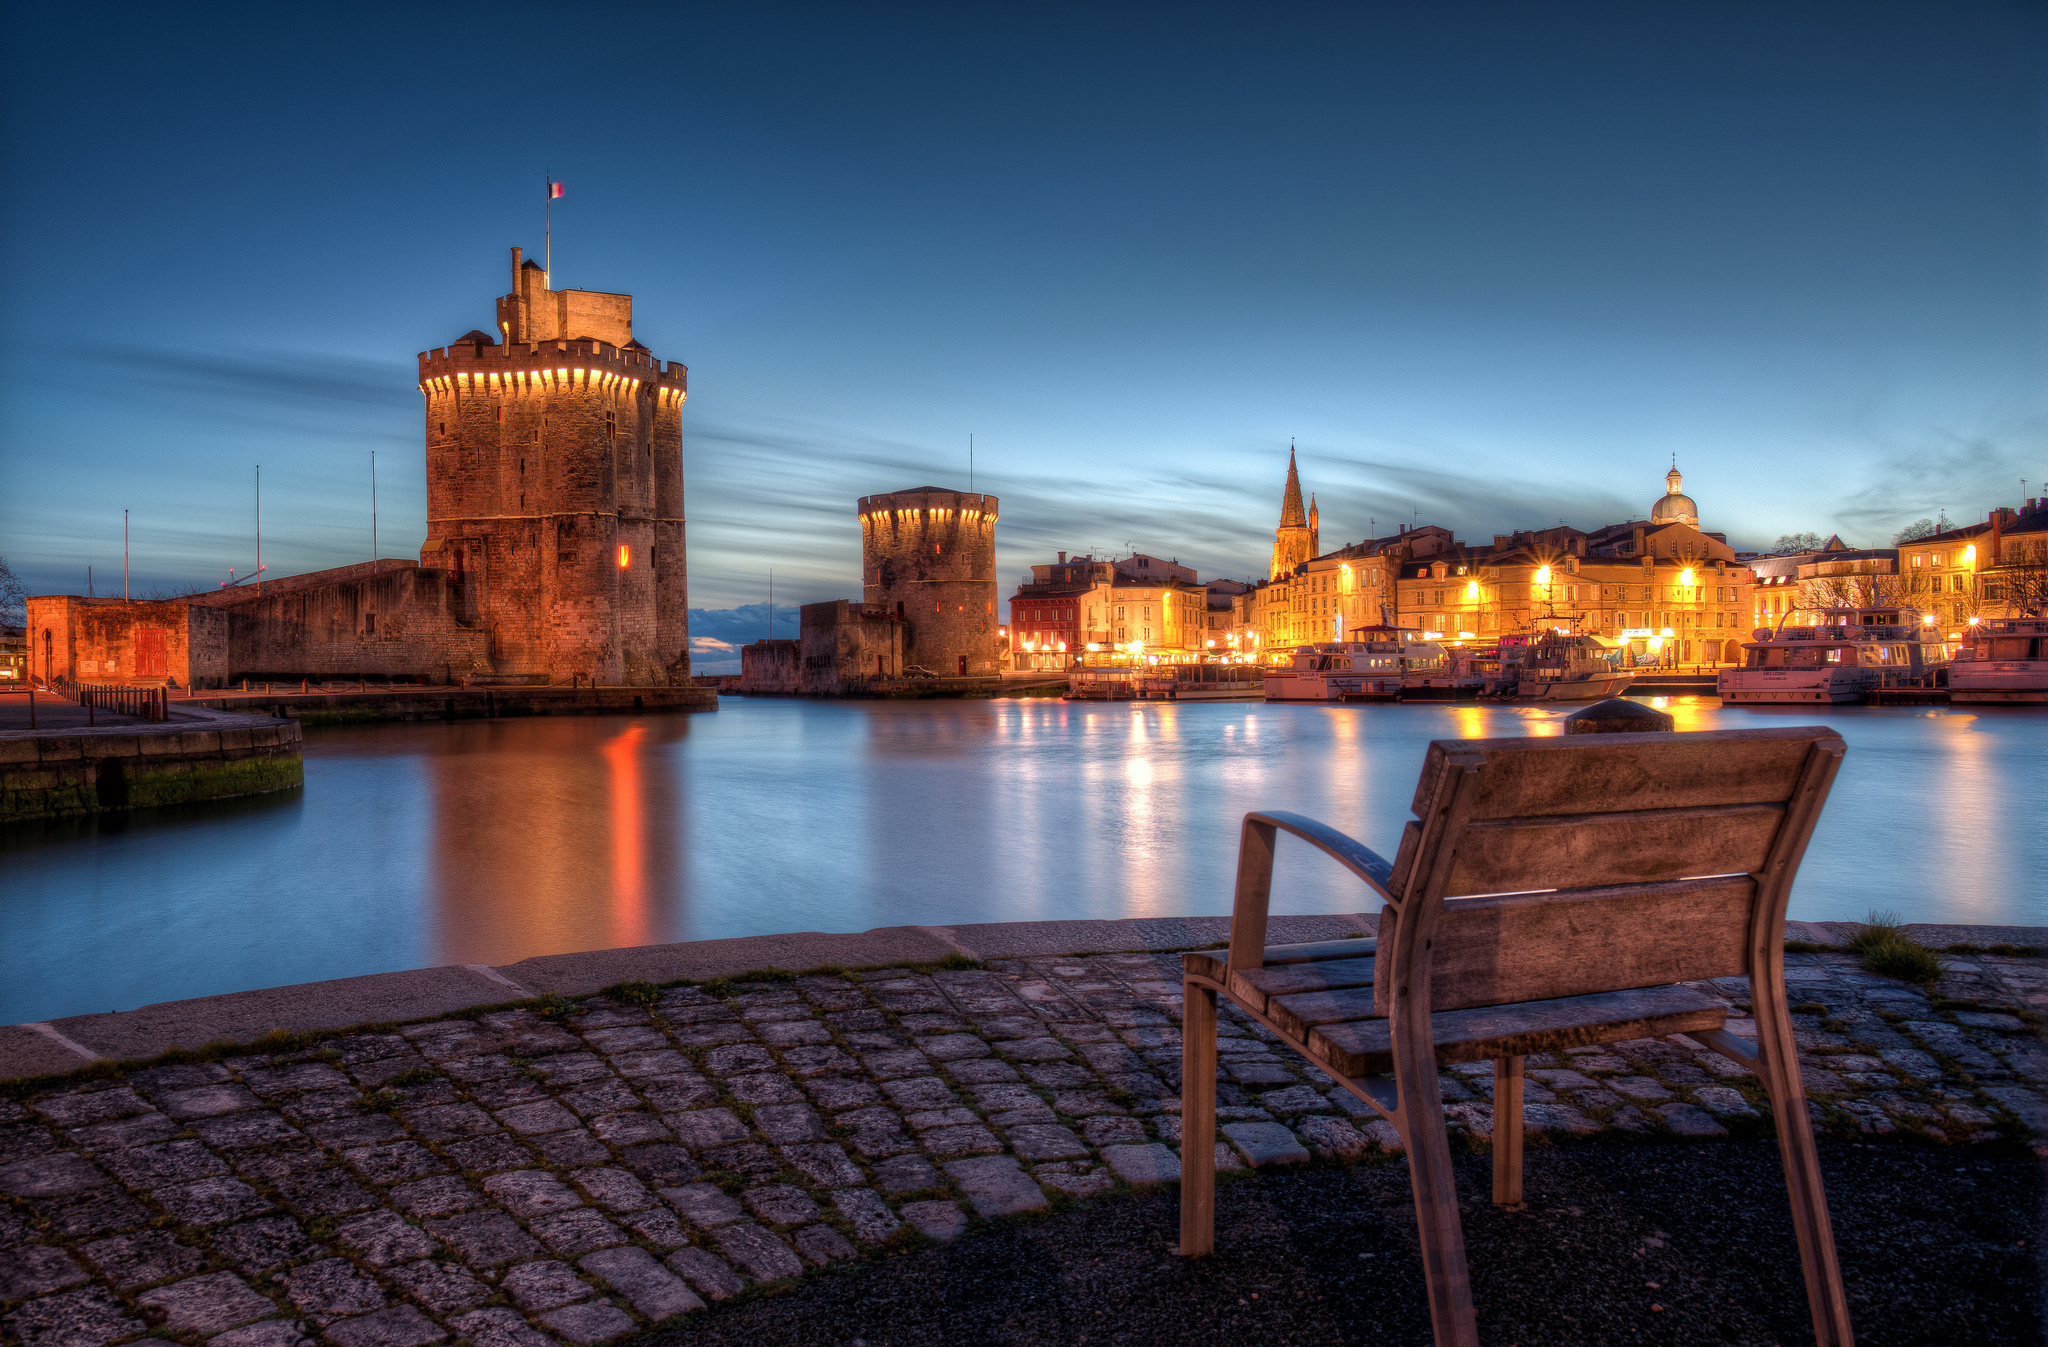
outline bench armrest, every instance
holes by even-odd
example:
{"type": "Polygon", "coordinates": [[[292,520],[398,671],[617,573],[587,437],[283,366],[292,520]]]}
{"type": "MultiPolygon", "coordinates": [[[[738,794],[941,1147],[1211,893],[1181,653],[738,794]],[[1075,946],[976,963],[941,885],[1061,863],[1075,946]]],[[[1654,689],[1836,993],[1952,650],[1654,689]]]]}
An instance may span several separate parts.
{"type": "Polygon", "coordinates": [[[1264,953],[1274,851],[1278,832],[1283,830],[1301,838],[1337,860],[1390,904],[1396,900],[1389,890],[1393,864],[1350,837],[1318,821],[1296,814],[1276,811],[1248,813],[1244,818],[1230,936],[1229,967],[1237,971],[1262,967],[1264,953]]]}

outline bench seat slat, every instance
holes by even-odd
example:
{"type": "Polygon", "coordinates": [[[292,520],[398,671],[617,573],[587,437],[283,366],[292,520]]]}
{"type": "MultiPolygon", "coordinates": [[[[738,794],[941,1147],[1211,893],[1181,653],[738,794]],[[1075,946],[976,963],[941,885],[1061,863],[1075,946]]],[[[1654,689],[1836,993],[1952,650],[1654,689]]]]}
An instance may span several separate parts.
{"type": "MultiPolygon", "coordinates": [[[[1368,937],[1332,940],[1265,947],[1263,954],[1263,966],[1271,967],[1337,960],[1349,960],[1373,954],[1377,947],[1376,939],[1368,937]]],[[[1185,952],[1183,962],[1185,972],[1222,982],[1227,965],[1227,949],[1185,952]]]]}
{"type": "MultiPolygon", "coordinates": [[[[1720,1028],[1728,1013],[1724,1002],[1686,987],[1676,985],[1609,992],[1508,1005],[1439,1012],[1431,1017],[1438,1062],[1444,1065],[1558,1051],[1566,1048],[1720,1028]]],[[[1309,1056],[1330,1071],[1352,1078],[1382,1074],[1392,1069],[1391,1020],[1376,1018],[1324,1024],[1310,1028],[1305,1038],[1309,1056]]],[[[1353,997],[1355,992],[1335,992],[1330,997],[1353,997]]]]}
{"type": "Polygon", "coordinates": [[[1228,987],[1233,997],[1257,1009],[1269,1011],[1277,998],[1349,988],[1365,988],[1366,1013],[1370,1013],[1371,994],[1376,958],[1368,957],[1268,967],[1232,973],[1228,987]]]}

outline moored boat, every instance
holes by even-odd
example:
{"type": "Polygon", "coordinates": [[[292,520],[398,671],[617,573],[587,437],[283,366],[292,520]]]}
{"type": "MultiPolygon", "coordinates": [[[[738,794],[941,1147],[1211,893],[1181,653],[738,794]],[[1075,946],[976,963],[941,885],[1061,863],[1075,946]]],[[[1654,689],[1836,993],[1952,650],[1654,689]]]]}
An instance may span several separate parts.
{"type": "Polygon", "coordinates": [[[1498,695],[1526,700],[1557,701],[1599,700],[1624,695],[1636,675],[1621,664],[1623,646],[1598,636],[1549,630],[1532,636],[1520,635],[1502,636],[1498,649],[1498,695]]]}
{"type": "Polygon", "coordinates": [[[2048,705],[2048,619],[2034,618],[1985,619],[1970,629],[1965,646],[1947,671],[1950,704],[1998,705],[2048,705]]]}
{"type": "Polygon", "coordinates": [[[1931,629],[1912,607],[1820,609],[1821,622],[1811,627],[1758,628],[1744,645],[1744,665],[1719,672],[1716,687],[1723,705],[1826,704],[1861,702],[1870,690],[1887,686],[1931,686],[1946,657],[1941,641],[1929,639],[1931,629]]]}

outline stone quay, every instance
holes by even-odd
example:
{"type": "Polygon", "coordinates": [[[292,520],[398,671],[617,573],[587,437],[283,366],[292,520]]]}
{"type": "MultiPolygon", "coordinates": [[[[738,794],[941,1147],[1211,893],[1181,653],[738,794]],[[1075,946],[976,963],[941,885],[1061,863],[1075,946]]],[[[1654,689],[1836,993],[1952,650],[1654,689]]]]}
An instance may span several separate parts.
{"type": "MultiPolygon", "coordinates": [[[[1227,920],[1190,918],[817,933],[547,957],[510,966],[388,975],[0,1030],[0,1248],[0,1324],[26,1347],[103,1347],[153,1334],[226,1347],[416,1347],[460,1339],[495,1347],[598,1343],[827,1269],[969,1234],[976,1225],[1178,1180],[1180,958],[1172,949],[1214,944],[1227,920]],[[105,1061],[111,1051],[254,1028],[266,1018],[304,1030],[138,1062],[105,1061]],[[747,963],[767,953],[851,962],[894,950],[929,962],[783,973],[747,963]],[[361,1020],[409,1011],[415,1022],[361,1027],[361,1020]]],[[[2048,1136],[2047,959],[2026,955],[1947,956],[1942,979],[1928,990],[1863,972],[1850,954],[1826,951],[1786,957],[1812,1123],[1827,1132],[1905,1144],[1965,1146],[2048,1136]]],[[[1527,1125],[1536,1146],[1614,1132],[1702,1143],[1769,1128],[1768,1106],[1753,1075],[1677,1035],[1528,1059],[1527,1125]]],[[[1383,1163],[1399,1148],[1391,1129],[1231,1007],[1221,1023],[1218,1166],[1240,1179],[1280,1165],[1383,1163]]],[[[1483,1149],[1491,1134],[1489,1063],[1442,1072],[1443,1105],[1456,1133],[1483,1149]]],[[[1276,941],[1368,935],[1373,916],[1274,918],[1276,941]]],[[[1908,928],[1922,938],[2039,944],[2048,931],[1908,928]]],[[[1729,1005],[1731,1032],[1748,1032],[1746,979],[1696,984],[1729,1005]]],[[[1832,946],[1847,928],[1793,923],[1793,938],[1832,946]]]]}

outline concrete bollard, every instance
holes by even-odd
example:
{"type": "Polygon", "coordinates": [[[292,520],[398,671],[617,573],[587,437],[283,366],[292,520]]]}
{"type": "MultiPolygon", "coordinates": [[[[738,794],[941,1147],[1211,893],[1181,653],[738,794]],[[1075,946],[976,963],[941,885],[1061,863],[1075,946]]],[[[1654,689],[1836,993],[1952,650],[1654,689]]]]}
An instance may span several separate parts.
{"type": "Polygon", "coordinates": [[[1565,734],[1671,731],[1676,722],[1670,714],[1621,698],[1610,698],[1575,712],[1565,718],[1565,734]]]}

